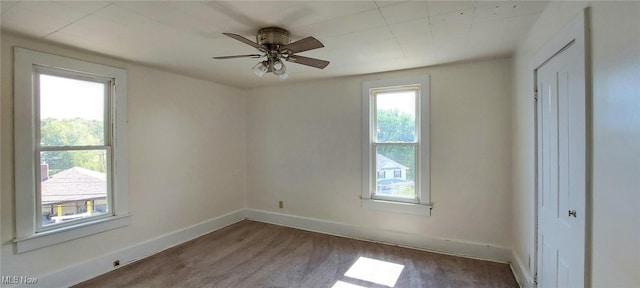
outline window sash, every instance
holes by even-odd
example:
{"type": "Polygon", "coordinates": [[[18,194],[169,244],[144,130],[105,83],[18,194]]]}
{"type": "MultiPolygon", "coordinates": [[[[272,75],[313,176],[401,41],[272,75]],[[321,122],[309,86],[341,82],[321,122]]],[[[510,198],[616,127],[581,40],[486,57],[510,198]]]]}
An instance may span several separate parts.
{"type": "Polygon", "coordinates": [[[37,94],[34,100],[34,114],[35,132],[36,144],[41,148],[54,146],[45,146],[41,145],[41,134],[40,97],[41,88],[40,87],[40,75],[46,75],[59,77],[76,80],[92,82],[103,84],[105,89],[103,95],[104,95],[103,112],[104,134],[103,145],[83,145],[86,146],[113,146],[113,122],[116,119],[112,116],[115,114],[113,102],[114,97],[115,79],[111,78],[98,76],[90,74],[37,65],[34,65],[34,90],[37,94]]]}
{"type": "MultiPolygon", "coordinates": [[[[115,215],[114,211],[113,182],[112,163],[113,158],[112,147],[106,146],[99,148],[92,146],[89,149],[83,149],[79,147],[62,147],[65,149],[52,149],[51,147],[47,147],[47,149],[36,149],[36,155],[39,155],[43,152],[72,151],[99,151],[104,150],[106,154],[106,193],[107,213],[102,213],[79,219],[52,224],[44,226],[41,219],[42,215],[42,186],[40,181],[41,177],[41,169],[36,169],[35,174],[35,180],[36,197],[35,201],[36,219],[35,233],[58,229],[63,227],[76,225],[87,222],[95,221],[96,219],[107,218],[115,215]]],[[[35,157],[35,167],[40,167],[40,157],[35,157]]],[[[56,215],[60,217],[64,215],[56,215]]]]}
{"type": "Polygon", "coordinates": [[[371,138],[373,143],[418,143],[419,141],[420,128],[419,124],[420,114],[419,100],[420,92],[420,87],[417,85],[406,85],[408,86],[393,87],[389,87],[375,88],[370,90],[370,94],[372,99],[372,109],[371,114],[373,118],[371,124],[372,137],[371,138]],[[392,142],[386,141],[378,141],[378,133],[377,129],[378,125],[377,111],[378,103],[378,94],[392,93],[393,92],[414,92],[414,112],[415,118],[414,120],[415,124],[414,128],[415,136],[414,141],[396,141],[392,142]]]}
{"type": "MultiPolygon", "coordinates": [[[[372,153],[371,157],[372,161],[372,171],[369,178],[371,179],[371,190],[370,194],[372,199],[401,202],[412,203],[420,203],[420,195],[419,191],[420,183],[419,159],[418,155],[419,147],[418,143],[372,143],[372,147],[371,149],[372,153]],[[414,156],[415,165],[414,182],[414,197],[412,198],[395,196],[383,195],[377,193],[377,174],[378,170],[377,163],[377,148],[380,146],[413,146],[415,151],[414,156]]],[[[386,171],[385,176],[386,178],[386,171]]]]}

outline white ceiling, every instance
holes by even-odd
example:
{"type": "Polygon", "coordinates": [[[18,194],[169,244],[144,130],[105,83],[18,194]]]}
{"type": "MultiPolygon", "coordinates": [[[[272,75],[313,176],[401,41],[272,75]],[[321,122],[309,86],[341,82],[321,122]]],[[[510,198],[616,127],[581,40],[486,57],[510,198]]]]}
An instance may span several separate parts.
{"type": "Polygon", "coordinates": [[[388,71],[483,58],[510,55],[548,2],[541,1],[244,1],[7,1],[1,0],[1,24],[3,30],[64,44],[242,88],[248,88],[313,79],[388,71]],[[332,63],[323,70],[291,63],[287,65],[290,77],[283,81],[270,74],[258,79],[250,69],[259,61],[255,59],[212,60],[211,56],[219,56],[256,53],[256,49],[221,34],[225,32],[238,33],[254,41],[257,29],[270,26],[277,26],[290,30],[293,41],[312,35],[325,44],[325,48],[300,53],[300,55],[328,60],[332,63]]]}

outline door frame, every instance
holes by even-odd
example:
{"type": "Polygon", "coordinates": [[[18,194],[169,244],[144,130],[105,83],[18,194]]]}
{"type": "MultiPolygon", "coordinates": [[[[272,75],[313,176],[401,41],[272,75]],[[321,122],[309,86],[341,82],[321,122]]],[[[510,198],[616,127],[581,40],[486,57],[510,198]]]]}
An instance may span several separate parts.
{"type": "Polygon", "coordinates": [[[585,287],[591,287],[590,271],[591,267],[591,253],[592,193],[592,119],[592,94],[590,54],[590,7],[586,7],[581,11],[535,54],[530,66],[533,78],[533,87],[532,92],[533,96],[534,150],[534,186],[532,198],[533,208],[533,251],[532,255],[533,279],[532,287],[537,287],[538,271],[538,255],[539,245],[538,240],[539,206],[540,172],[540,150],[541,146],[539,134],[540,123],[541,119],[538,97],[538,83],[537,71],[547,62],[570,46],[578,47],[578,52],[583,54],[584,61],[585,111],[586,118],[585,127],[586,131],[585,148],[585,209],[584,213],[585,217],[585,249],[584,254],[585,258],[584,279],[585,287]]]}

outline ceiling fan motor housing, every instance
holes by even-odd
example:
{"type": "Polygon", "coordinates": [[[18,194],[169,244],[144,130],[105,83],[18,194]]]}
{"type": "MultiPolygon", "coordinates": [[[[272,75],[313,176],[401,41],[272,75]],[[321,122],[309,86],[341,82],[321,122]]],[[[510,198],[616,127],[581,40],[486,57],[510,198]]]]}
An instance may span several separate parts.
{"type": "Polygon", "coordinates": [[[259,45],[263,45],[271,50],[276,48],[278,46],[282,46],[290,44],[290,33],[286,30],[281,28],[275,27],[269,27],[267,28],[260,29],[256,37],[256,41],[259,45]]]}

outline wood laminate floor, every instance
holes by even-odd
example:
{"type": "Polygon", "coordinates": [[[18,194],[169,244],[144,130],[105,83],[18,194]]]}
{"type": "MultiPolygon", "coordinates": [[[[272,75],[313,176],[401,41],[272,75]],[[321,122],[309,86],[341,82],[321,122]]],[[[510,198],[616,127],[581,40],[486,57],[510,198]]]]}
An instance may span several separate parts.
{"type": "Polygon", "coordinates": [[[385,287],[519,287],[508,265],[504,264],[445,255],[327,235],[263,223],[245,220],[154,255],[80,284],[74,287],[321,287],[347,288],[366,287],[372,288],[385,287]]]}

